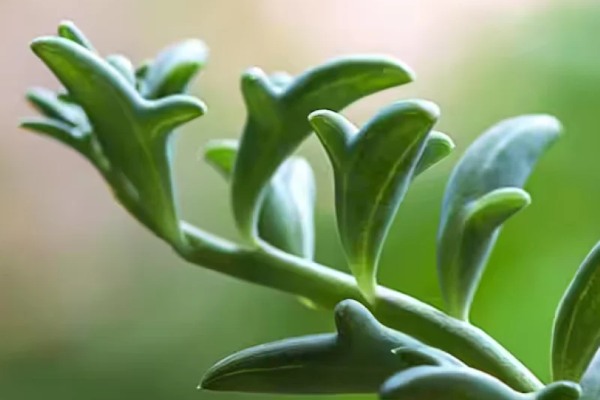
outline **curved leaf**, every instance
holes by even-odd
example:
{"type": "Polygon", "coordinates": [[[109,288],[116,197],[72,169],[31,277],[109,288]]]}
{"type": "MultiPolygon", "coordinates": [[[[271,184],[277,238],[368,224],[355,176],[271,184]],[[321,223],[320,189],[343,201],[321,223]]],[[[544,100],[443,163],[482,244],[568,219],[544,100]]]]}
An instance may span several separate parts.
{"type": "Polygon", "coordinates": [[[154,99],[185,92],[189,84],[206,62],[208,51],[205,45],[201,40],[190,39],[172,46],[160,53],[154,61],[148,63],[145,70],[138,70],[138,76],[142,78],[140,82],[140,92],[145,98],[154,99]]]}
{"type": "Polygon", "coordinates": [[[592,359],[587,366],[583,375],[581,379],[580,384],[582,388],[582,400],[596,400],[600,398],[600,349],[595,351],[595,353],[592,359]]]}
{"type": "Polygon", "coordinates": [[[472,301],[491,250],[494,245],[503,222],[530,202],[529,195],[521,189],[541,154],[558,138],[561,127],[554,117],[543,115],[530,115],[505,120],[488,130],[471,145],[452,172],[444,197],[438,237],[438,270],[441,287],[450,315],[467,320],[472,301]]]}
{"type": "Polygon", "coordinates": [[[299,145],[309,134],[311,130],[306,118],[311,111],[322,109],[339,110],[361,98],[385,89],[410,82],[413,78],[412,72],[402,63],[385,57],[373,56],[339,58],[310,70],[291,80],[287,79],[271,78],[258,68],[253,68],[245,72],[242,77],[242,91],[247,110],[247,118],[232,179],[232,200],[234,216],[241,233],[248,240],[253,241],[256,236],[259,206],[264,194],[265,186],[278,167],[299,145]]]}
{"type": "Polygon", "coordinates": [[[136,85],[136,78],[135,69],[129,59],[122,55],[114,54],[106,57],[106,61],[114,67],[131,85],[136,85]]]}
{"type": "Polygon", "coordinates": [[[335,311],[337,334],[313,335],[276,342],[247,349],[232,355],[221,361],[211,368],[202,379],[201,388],[211,390],[271,393],[319,394],[366,393],[376,392],[382,381],[396,371],[411,367],[415,361],[392,354],[393,349],[399,347],[417,347],[423,350],[427,347],[413,338],[385,327],[375,320],[368,310],[358,302],[348,299],[338,304],[335,311]]]}
{"type": "Polygon", "coordinates": [[[88,38],[84,35],[82,31],[78,29],[76,25],[71,21],[62,21],[59,25],[57,33],[58,33],[58,36],[69,40],[93,52],[97,52],[94,47],[88,38]]]}
{"type": "MultiPolygon", "coordinates": [[[[284,162],[279,168],[269,183],[260,214],[259,223],[259,235],[263,240],[284,251],[308,259],[312,259],[314,255],[314,219],[315,185],[313,173],[311,168],[307,161],[299,157],[292,157],[284,162]]],[[[207,147],[205,154],[207,161],[220,171],[226,178],[230,177],[238,148],[238,142],[232,140],[212,141],[207,147]]]]}
{"type": "MultiPolygon", "coordinates": [[[[359,130],[337,113],[323,110],[314,112],[310,115],[309,120],[328,153],[335,175],[336,214],[339,234],[351,269],[361,290],[367,299],[371,300],[375,297],[377,264],[384,241],[392,221],[413,177],[416,165],[421,157],[428,135],[439,116],[439,109],[434,103],[418,100],[396,102],[385,108],[359,130]]],[[[428,162],[439,155],[438,151],[428,162]]]]}
{"type": "Polygon", "coordinates": [[[442,132],[432,131],[428,136],[423,152],[414,170],[413,177],[416,177],[432,167],[448,156],[453,151],[455,147],[454,143],[451,138],[442,132]]]}
{"type": "Polygon", "coordinates": [[[558,308],[554,323],[552,346],[552,367],[554,379],[560,379],[579,380],[588,364],[600,346],[600,303],[598,299],[600,295],[600,243],[598,243],[587,256],[581,265],[565,293],[558,308]]]}
{"type": "Polygon", "coordinates": [[[34,40],[31,46],[33,51],[52,71],[66,88],[70,96],[85,112],[102,153],[110,166],[112,178],[111,185],[124,205],[142,222],[158,235],[174,243],[180,239],[179,225],[172,190],[168,138],[173,129],[203,114],[205,107],[200,101],[192,97],[179,95],[152,101],[143,99],[131,84],[110,64],[86,48],[70,40],[54,37],[45,37],[34,40]]]}
{"type": "Polygon", "coordinates": [[[572,382],[556,382],[549,385],[537,392],[524,394],[517,392],[497,379],[480,371],[469,368],[460,368],[449,366],[419,366],[401,372],[388,379],[383,385],[380,391],[380,398],[386,400],[428,400],[441,399],[464,400],[577,400],[582,392],[578,385],[572,382]]]}

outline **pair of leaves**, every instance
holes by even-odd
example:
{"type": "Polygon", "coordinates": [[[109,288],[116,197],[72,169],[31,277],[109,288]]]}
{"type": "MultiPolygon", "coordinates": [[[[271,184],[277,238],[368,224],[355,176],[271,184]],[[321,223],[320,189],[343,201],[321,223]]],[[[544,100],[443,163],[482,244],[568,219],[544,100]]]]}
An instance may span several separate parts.
{"type": "Polygon", "coordinates": [[[171,173],[171,148],[169,138],[175,128],[205,113],[205,105],[195,98],[181,94],[204,63],[205,52],[202,42],[191,40],[166,50],[153,61],[136,71],[129,60],[119,54],[102,59],[86,37],[72,23],[66,22],[59,26],[58,37],[44,37],[34,40],[31,46],[33,51],[50,69],[66,89],[66,93],[57,94],[41,89],[30,90],[28,98],[45,117],[25,120],[21,126],[52,137],[77,150],[95,165],[110,185],[120,202],[137,218],[155,233],[174,244],[181,239],[171,173]]]}
{"type": "Polygon", "coordinates": [[[413,80],[413,73],[404,65],[396,60],[377,56],[355,56],[337,59],[312,69],[294,78],[281,73],[268,76],[258,68],[249,69],[242,76],[241,87],[247,110],[247,119],[232,177],[232,203],[234,216],[241,233],[246,240],[253,241],[257,238],[257,226],[260,207],[268,182],[277,169],[312,131],[306,117],[313,111],[323,109],[338,111],[361,98],[385,89],[407,83],[413,80]]]}
{"type": "Polygon", "coordinates": [[[567,381],[555,382],[536,392],[528,393],[517,392],[497,379],[480,371],[469,368],[459,368],[451,366],[420,366],[400,372],[389,379],[383,384],[380,393],[380,397],[385,400],[422,400],[441,399],[464,400],[575,400],[581,396],[581,388],[575,383],[567,381]]]}
{"type": "Polygon", "coordinates": [[[545,115],[528,115],[505,120],[494,126],[477,139],[469,148],[454,169],[448,183],[443,200],[440,226],[438,233],[438,269],[441,287],[450,315],[467,320],[473,298],[492,248],[498,236],[500,227],[507,219],[530,203],[530,196],[522,188],[539,157],[558,137],[561,129],[560,124],[555,118],[545,115]]]}
{"type": "MultiPolygon", "coordinates": [[[[278,169],[269,183],[261,209],[258,227],[258,232],[261,239],[286,252],[307,259],[312,259],[314,255],[314,218],[315,186],[314,177],[311,167],[305,159],[298,157],[292,157],[285,161],[278,169]]],[[[237,141],[228,140],[210,142],[205,151],[205,157],[207,161],[228,179],[230,178],[239,146],[237,141]]]]}
{"type": "Polygon", "coordinates": [[[346,300],[336,305],[335,314],[337,334],[322,334],[284,340],[247,349],[226,358],[214,365],[204,376],[200,387],[208,390],[271,393],[308,394],[375,393],[383,381],[397,371],[419,365],[433,365],[463,367],[461,362],[448,354],[425,345],[411,337],[390,329],[380,324],[364,306],[354,300],[346,300]]]}
{"type": "Polygon", "coordinates": [[[334,170],[337,225],[350,267],[365,297],[370,300],[374,300],[376,287],[376,269],[383,244],[392,221],[414,175],[427,169],[449,153],[453,147],[452,141],[440,132],[429,133],[439,116],[439,109],[435,104],[421,100],[409,100],[395,103],[383,109],[360,130],[339,114],[332,111],[323,110],[312,113],[308,119],[326,149],[334,170]]]}
{"type": "Polygon", "coordinates": [[[568,379],[577,381],[581,380],[585,399],[596,399],[600,394],[600,356],[598,352],[600,345],[600,302],[598,298],[600,291],[600,243],[595,246],[582,263],[564,295],[558,308],[554,324],[552,347],[552,371],[555,379],[568,379]]]}

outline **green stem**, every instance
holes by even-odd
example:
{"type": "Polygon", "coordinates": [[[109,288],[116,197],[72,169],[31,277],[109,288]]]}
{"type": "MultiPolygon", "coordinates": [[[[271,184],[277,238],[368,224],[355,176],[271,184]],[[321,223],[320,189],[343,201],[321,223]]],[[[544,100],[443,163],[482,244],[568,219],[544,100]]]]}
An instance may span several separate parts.
{"type": "MultiPolygon", "coordinates": [[[[187,240],[185,245],[176,246],[176,251],[189,262],[243,280],[307,298],[324,307],[332,308],[340,301],[350,298],[365,302],[351,276],[308,260],[290,255],[264,243],[257,249],[242,248],[235,244],[208,234],[186,223],[182,223],[182,229],[187,240]]],[[[532,391],[540,389],[543,385],[528,369],[509,352],[483,331],[470,324],[453,318],[435,308],[407,295],[379,285],[373,305],[366,304],[380,321],[386,325],[410,335],[430,345],[448,352],[473,367],[492,374],[517,390],[532,391]]]]}

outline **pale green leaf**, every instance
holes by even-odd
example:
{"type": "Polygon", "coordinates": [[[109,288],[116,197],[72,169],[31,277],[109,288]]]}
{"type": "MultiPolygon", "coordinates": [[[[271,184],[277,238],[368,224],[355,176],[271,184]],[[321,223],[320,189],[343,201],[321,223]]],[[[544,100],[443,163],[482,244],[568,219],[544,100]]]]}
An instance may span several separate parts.
{"type": "Polygon", "coordinates": [[[429,134],[439,115],[439,110],[435,104],[420,100],[409,100],[395,103],[385,108],[359,130],[341,116],[331,111],[316,111],[308,118],[328,153],[335,173],[336,212],[338,229],[348,262],[360,288],[367,299],[372,300],[375,296],[377,264],[389,228],[412,179],[429,134]]]}
{"type": "MultiPolygon", "coordinates": [[[[319,394],[374,393],[385,379],[395,372],[414,366],[413,362],[421,362],[396,355],[391,350],[400,347],[415,347],[425,351],[427,346],[408,336],[381,325],[364,306],[353,300],[342,301],[336,308],[335,314],[337,334],[319,334],[284,340],[250,348],[234,354],[217,363],[203,377],[201,387],[208,390],[292,394],[319,394]]],[[[462,366],[460,362],[454,359],[455,366],[462,366]]],[[[452,360],[450,355],[446,360],[452,360]]]]}
{"type": "Polygon", "coordinates": [[[530,203],[530,197],[522,188],[539,157],[558,138],[561,127],[555,118],[544,115],[530,115],[505,120],[488,130],[471,145],[452,172],[443,200],[441,220],[438,235],[438,270],[442,292],[446,301],[448,312],[455,317],[467,320],[470,307],[488,258],[504,221],[530,203]]]}
{"type": "Polygon", "coordinates": [[[386,381],[380,389],[380,398],[384,400],[440,400],[444,399],[453,400],[575,400],[580,397],[581,389],[576,383],[565,381],[555,382],[536,392],[528,393],[521,393],[514,390],[499,380],[489,375],[474,369],[454,366],[418,366],[398,373],[386,381]]]}
{"type": "Polygon", "coordinates": [[[270,77],[256,67],[251,69],[242,75],[242,91],[248,114],[232,179],[232,201],[235,220],[244,238],[251,241],[256,237],[259,207],[264,195],[266,184],[282,162],[290,155],[309,134],[311,130],[306,117],[314,110],[322,109],[339,110],[361,98],[385,89],[410,82],[413,78],[412,72],[403,64],[395,60],[378,56],[355,56],[341,58],[309,70],[293,79],[279,75],[270,77]]]}
{"type": "Polygon", "coordinates": [[[552,346],[552,366],[554,379],[562,379],[579,380],[596,352],[600,345],[600,243],[595,246],[582,263],[564,295],[558,308],[554,323],[552,346]]]}

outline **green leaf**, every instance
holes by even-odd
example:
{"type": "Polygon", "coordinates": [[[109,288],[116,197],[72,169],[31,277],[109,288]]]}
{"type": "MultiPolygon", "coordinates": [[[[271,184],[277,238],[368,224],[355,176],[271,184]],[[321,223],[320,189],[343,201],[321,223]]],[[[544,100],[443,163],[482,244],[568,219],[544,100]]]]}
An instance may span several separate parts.
{"type": "Polygon", "coordinates": [[[561,129],[560,124],[554,117],[543,115],[530,115],[505,120],[488,130],[471,145],[452,172],[443,200],[441,220],[438,235],[438,270],[442,292],[450,315],[467,320],[472,301],[490,253],[498,236],[502,222],[530,203],[530,196],[521,188],[525,183],[539,157],[558,137],[561,129]]]}
{"type": "Polygon", "coordinates": [[[122,55],[115,54],[107,57],[106,61],[114,67],[131,85],[135,86],[136,80],[135,69],[129,59],[122,55]]]}
{"type": "Polygon", "coordinates": [[[205,45],[201,40],[190,39],[172,46],[160,53],[154,61],[148,63],[145,69],[138,70],[138,77],[141,77],[140,84],[140,92],[145,98],[154,99],[185,92],[191,81],[205,64],[208,55],[208,51],[205,45]]]}
{"type": "MultiPolygon", "coordinates": [[[[304,258],[312,259],[314,255],[314,219],[315,185],[313,173],[311,168],[307,161],[299,157],[292,157],[284,162],[279,168],[269,183],[260,214],[259,223],[259,235],[263,240],[284,251],[304,258]]],[[[231,175],[238,148],[238,141],[222,140],[209,143],[205,152],[205,158],[228,179],[231,175]]]]}
{"type": "Polygon", "coordinates": [[[190,96],[178,95],[151,101],[143,98],[120,72],[93,52],[71,40],[55,37],[44,37],[35,40],[31,46],[33,51],[52,71],[66,88],[69,96],[84,110],[102,154],[109,165],[110,173],[109,181],[118,198],[137,218],[155,233],[174,244],[181,239],[171,177],[169,135],[175,128],[203,114],[205,107],[200,101],[190,96]]]}
{"type": "Polygon", "coordinates": [[[359,99],[382,90],[410,82],[413,78],[413,73],[404,65],[396,60],[375,56],[357,56],[338,59],[309,70],[294,79],[282,78],[281,73],[271,78],[258,68],[249,69],[242,76],[242,91],[247,110],[247,118],[232,179],[232,202],[235,220],[244,238],[252,242],[256,239],[259,207],[264,195],[266,184],[282,162],[290,155],[309,134],[311,130],[306,117],[313,111],[320,109],[340,110],[359,99]]]}
{"type": "Polygon", "coordinates": [[[600,295],[600,243],[598,243],[587,256],[581,265],[565,293],[558,308],[554,323],[552,346],[552,367],[554,379],[560,379],[579,380],[587,366],[600,346],[600,303],[598,299],[600,295]]]}
{"type": "Polygon", "coordinates": [[[432,400],[441,399],[464,400],[577,400],[581,393],[581,389],[576,383],[564,381],[552,383],[539,391],[532,393],[523,393],[517,392],[496,378],[474,369],[468,368],[458,368],[454,366],[418,366],[398,373],[386,381],[380,389],[380,398],[384,400],[432,400]]]}
{"type": "MultiPolygon", "coordinates": [[[[309,118],[313,127],[328,153],[334,170],[335,180],[336,212],[338,229],[348,262],[362,292],[370,302],[375,298],[377,265],[383,244],[393,219],[413,177],[416,166],[423,152],[428,135],[439,116],[439,109],[435,104],[420,100],[409,100],[395,103],[385,108],[359,130],[337,113],[324,110],[313,112],[309,118]]],[[[441,153],[436,151],[430,154],[429,163],[441,153]]]]}
{"type": "Polygon", "coordinates": [[[89,39],[79,30],[73,22],[69,21],[64,21],[59,24],[58,31],[58,36],[69,40],[76,43],[92,52],[97,52],[89,39]]]}
{"type": "MultiPolygon", "coordinates": [[[[228,357],[214,365],[203,377],[201,388],[209,390],[293,394],[319,394],[374,393],[385,379],[395,372],[414,366],[414,360],[394,354],[392,350],[398,347],[414,347],[426,351],[427,346],[408,336],[381,325],[364,306],[354,300],[345,300],[337,305],[335,312],[337,334],[319,334],[284,340],[247,349],[228,357]]],[[[456,366],[463,364],[447,355],[444,362],[450,363],[453,359],[456,366]]]]}
{"type": "Polygon", "coordinates": [[[600,349],[595,351],[595,353],[592,359],[586,368],[581,379],[580,384],[582,388],[582,400],[596,400],[600,398],[600,349]]]}
{"type": "Polygon", "coordinates": [[[425,148],[415,168],[413,175],[415,177],[419,175],[432,167],[448,156],[453,151],[455,147],[454,143],[451,138],[442,132],[432,131],[428,136],[425,148]]]}

